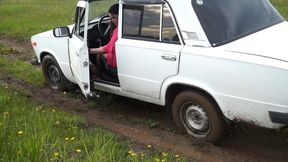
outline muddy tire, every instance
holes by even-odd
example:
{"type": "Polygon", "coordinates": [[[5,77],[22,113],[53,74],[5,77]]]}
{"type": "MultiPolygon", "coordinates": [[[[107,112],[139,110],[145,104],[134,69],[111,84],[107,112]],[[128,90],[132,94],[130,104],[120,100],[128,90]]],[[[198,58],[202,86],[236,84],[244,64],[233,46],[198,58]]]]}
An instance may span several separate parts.
{"type": "Polygon", "coordinates": [[[225,123],[218,107],[211,99],[200,92],[188,91],[183,91],[178,94],[175,99],[172,105],[172,113],[175,124],[181,129],[185,131],[189,135],[194,138],[203,141],[207,141],[215,143],[221,139],[225,133],[225,123]]]}
{"type": "Polygon", "coordinates": [[[65,83],[67,82],[67,80],[61,70],[57,62],[54,57],[50,55],[47,55],[43,58],[42,63],[42,69],[46,82],[51,89],[59,91],[66,91],[67,89],[67,87],[65,83]]]}

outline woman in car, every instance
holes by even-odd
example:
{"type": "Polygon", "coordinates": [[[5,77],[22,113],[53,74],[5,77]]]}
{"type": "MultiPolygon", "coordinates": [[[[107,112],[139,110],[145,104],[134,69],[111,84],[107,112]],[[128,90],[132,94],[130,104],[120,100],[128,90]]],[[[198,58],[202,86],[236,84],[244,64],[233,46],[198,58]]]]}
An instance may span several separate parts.
{"type": "Polygon", "coordinates": [[[109,43],[104,46],[97,48],[91,48],[89,51],[91,55],[97,55],[97,62],[96,71],[95,69],[91,69],[91,71],[95,71],[96,77],[94,76],[92,77],[96,78],[101,77],[101,67],[102,69],[101,64],[105,64],[103,66],[108,74],[113,76],[117,76],[116,54],[115,49],[115,44],[118,38],[118,18],[119,4],[113,4],[108,11],[108,13],[110,17],[111,27],[112,35],[110,40],[109,43]]]}

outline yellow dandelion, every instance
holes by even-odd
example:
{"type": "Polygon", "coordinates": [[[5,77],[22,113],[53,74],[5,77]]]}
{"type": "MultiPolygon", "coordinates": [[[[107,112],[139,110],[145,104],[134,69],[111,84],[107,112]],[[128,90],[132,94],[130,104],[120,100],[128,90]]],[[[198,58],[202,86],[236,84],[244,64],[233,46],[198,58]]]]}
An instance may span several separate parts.
{"type": "Polygon", "coordinates": [[[131,154],[132,157],[134,157],[138,155],[134,152],[132,153],[131,154]]]}
{"type": "Polygon", "coordinates": [[[59,153],[58,152],[54,152],[54,156],[57,157],[59,157],[59,153]]]}
{"type": "Polygon", "coordinates": [[[81,153],[81,149],[76,149],[77,154],[78,153],[81,153]]]}
{"type": "Polygon", "coordinates": [[[147,145],[148,148],[152,148],[152,145],[147,145]]]}
{"type": "Polygon", "coordinates": [[[76,137],[73,137],[69,140],[74,141],[76,137]]]}
{"type": "Polygon", "coordinates": [[[166,162],[166,159],[162,159],[161,162],[166,162]]]}
{"type": "Polygon", "coordinates": [[[52,112],[56,112],[56,110],[54,109],[52,109],[52,112]]]}
{"type": "Polygon", "coordinates": [[[65,141],[69,141],[69,138],[67,137],[66,136],[65,141]]]}
{"type": "Polygon", "coordinates": [[[23,131],[19,131],[18,130],[17,135],[22,135],[23,133],[23,131]]]}
{"type": "Polygon", "coordinates": [[[132,154],[134,152],[130,150],[130,151],[127,152],[130,154],[132,154]]]}
{"type": "Polygon", "coordinates": [[[160,162],[160,159],[159,158],[155,158],[154,161],[156,162],[160,162]]]}
{"type": "Polygon", "coordinates": [[[175,158],[179,158],[181,156],[177,154],[176,153],[175,158]]]}
{"type": "Polygon", "coordinates": [[[146,155],[143,153],[141,153],[141,157],[144,157],[146,155]]]}

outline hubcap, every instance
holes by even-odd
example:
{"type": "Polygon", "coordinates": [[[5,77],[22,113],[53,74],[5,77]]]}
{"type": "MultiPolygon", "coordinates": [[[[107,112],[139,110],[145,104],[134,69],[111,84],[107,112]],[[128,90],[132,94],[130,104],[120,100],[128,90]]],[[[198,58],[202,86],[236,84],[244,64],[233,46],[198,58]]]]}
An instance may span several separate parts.
{"type": "Polygon", "coordinates": [[[189,133],[194,135],[195,136],[207,136],[210,130],[210,122],[208,117],[206,113],[201,106],[198,105],[194,103],[189,103],[185,105],[182,110],[182,121],[183,121],[185,126],[188,130],[189,133]]]}
{"type": "Polygon", "coordinates": [[[55,65],[53,65],[53,64],[49,66],[48,69],[48,75],[53,86],[58,86],[58,85],[60,82],[61,78],[60,73],[58,69],[55,65]]]}

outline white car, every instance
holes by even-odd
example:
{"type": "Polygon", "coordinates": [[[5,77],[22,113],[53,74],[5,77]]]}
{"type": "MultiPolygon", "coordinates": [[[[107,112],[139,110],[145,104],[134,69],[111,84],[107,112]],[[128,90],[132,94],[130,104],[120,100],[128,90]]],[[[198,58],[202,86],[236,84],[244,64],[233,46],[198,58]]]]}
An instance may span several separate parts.
{"type": "Polygon", "coordinates": [[[116,43],[117,67],[117,76],[109,76],[99,79],[90,79],[90,71],[89,48],[105,45],[109,41],[110,35],[109,17],[105,16],[101,17],[94,15],[99,8],[99,0],[79,0],[76,9],[75,24],[65,27],[59,27],[49,31],[35,35],[31,39],[37,58],[36,62],[41,63],[45,78],[50,87],[57,90],[64,90],[72,83],[78,84],[85,96],[92,96],[94,91],[99,90],[144,101],[172,108],[173,117],[176,124],[194,138],[215,142],[225,135],[226,125],[229,121],[243,121],[269,128],[280,128],[288,124],[288,24],[280,15],[268,0],[165,0],[119,0],[119,8],[118,39],[116,43]]]}

